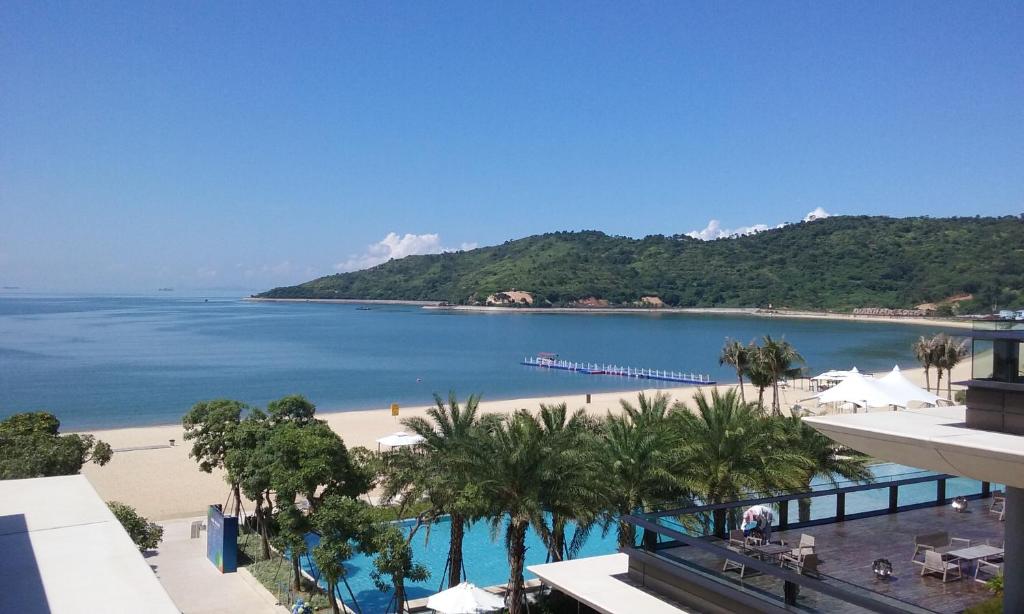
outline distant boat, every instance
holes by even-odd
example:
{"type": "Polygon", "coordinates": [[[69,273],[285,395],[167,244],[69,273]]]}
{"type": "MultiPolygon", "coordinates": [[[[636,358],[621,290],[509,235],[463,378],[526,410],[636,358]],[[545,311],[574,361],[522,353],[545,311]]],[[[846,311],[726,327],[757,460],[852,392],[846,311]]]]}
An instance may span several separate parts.
{"type": "Polygon", "coordinates": [[[355,308],[357,309],[355,310],[359,310],[366,311],[371,310],[373,309],[371,307],[361,306],[355,308]]]}
{"type": "Polygon", "coordinates": [[[161,287],[163,288],[158,288],[158,291],[163,292],[173,292],[174,290],[174,288],[168,287],[161,287]]]}

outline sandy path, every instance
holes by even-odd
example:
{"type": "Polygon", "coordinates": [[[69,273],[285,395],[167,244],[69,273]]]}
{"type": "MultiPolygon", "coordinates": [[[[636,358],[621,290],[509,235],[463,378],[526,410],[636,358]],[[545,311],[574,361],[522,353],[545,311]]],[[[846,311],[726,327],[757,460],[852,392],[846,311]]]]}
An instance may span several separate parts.
{"type": "MultiPolygon", "coordinates": [[[[208,504],[224,502],[229,490],[220,472],[205,475],[188,455],[189,446],[184,444],[180,425],[159,426],[92,431],[99,438],[120,449],[106,467],[88,465],[82,470],[104,499],[121,501],[132,505],[150,519],[167,519],[203,515],[208,504]],[[177,445],[168,448],[168,440],[174,438],[177,445]],[[156,446],[148,449],[127,450],[124,448],[142,448],[156,446]]],[[[360,446],[376,449],[375,439],[402,429],[401,424],[390,415],[389,409],[320,413],[319,417],[325,419],[343,438],[349,447],[360,446]]],[[[540,403],[566,402],[570,408],[584,407],[593,414],[602,415],[609,411],[619,411],[621,398],[635,401],[638,391],[593,394],[590,405],[582,394],[481,402],[481,410],[488,413],[508,413],[520,408],[537,409],[540,403]]],[[[782,405],[787,407],[811,395],[804,380],[782,391],[782,405]]],[[[662,389],[674,399],[689,402],[700,387],[662,389]]],[[[401,408],[401,417],[424,415],[426,406],[401,408]]],[[[970,363],[963,363],[954,371],[953,381],[967,379],[970,363]]],[[[905,375],[923,385],[923,369],[905,370],[905,375]]],[[[757,390],[747,383],[745,390],[747,400],[756,400],[757,390]]],[[[769,403],[771,391],[767,389],[765,401],[769,403]]],[[[735,387],[722,384],[719,389],[735,387]]]]}

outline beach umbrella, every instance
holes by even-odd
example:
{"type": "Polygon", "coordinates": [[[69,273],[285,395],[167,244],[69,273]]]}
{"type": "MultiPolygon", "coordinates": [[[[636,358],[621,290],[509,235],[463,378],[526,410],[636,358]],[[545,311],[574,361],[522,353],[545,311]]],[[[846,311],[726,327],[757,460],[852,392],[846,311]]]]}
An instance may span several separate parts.
{"type": "Polygon", "coordinates": [[[463,582],[456,586],[429,597],[426,604],[428,609],[441,614],[473,614],[499,611],[505,608],[504,598],[483,590],[468,582],[463,582]]]}

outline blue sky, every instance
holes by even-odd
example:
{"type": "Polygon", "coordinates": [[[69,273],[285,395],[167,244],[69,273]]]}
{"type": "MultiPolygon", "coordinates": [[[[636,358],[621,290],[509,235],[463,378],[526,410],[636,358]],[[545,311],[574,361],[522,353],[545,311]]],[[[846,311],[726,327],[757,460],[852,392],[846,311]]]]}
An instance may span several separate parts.
{"type": "Polygon", "coordinates": [[[1017,214],[1024,211],[1024,5],[1017,3],[707,3],[288,3],[14,2],[0,2],[0,284],[43,290],[137,291],[159,287],[263,289],[376,262],[391,255],[492,244],[535,233],[567,229],[594,229],[634,236],[702,231],[713,218],[723,230],[794,221],[819,206],[834,214],[933,215],[1017,214]]]}

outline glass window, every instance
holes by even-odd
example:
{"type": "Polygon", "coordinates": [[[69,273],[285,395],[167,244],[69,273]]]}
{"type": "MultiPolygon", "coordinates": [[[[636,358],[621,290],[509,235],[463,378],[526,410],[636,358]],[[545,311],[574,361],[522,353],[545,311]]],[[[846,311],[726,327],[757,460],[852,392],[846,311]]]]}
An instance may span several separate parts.
{"type": "Polygon", "coordinates": [[[984,339],[974,339],[972,350],[972,379],[992,379],[993,375],[993,341],[984,339]]]}

